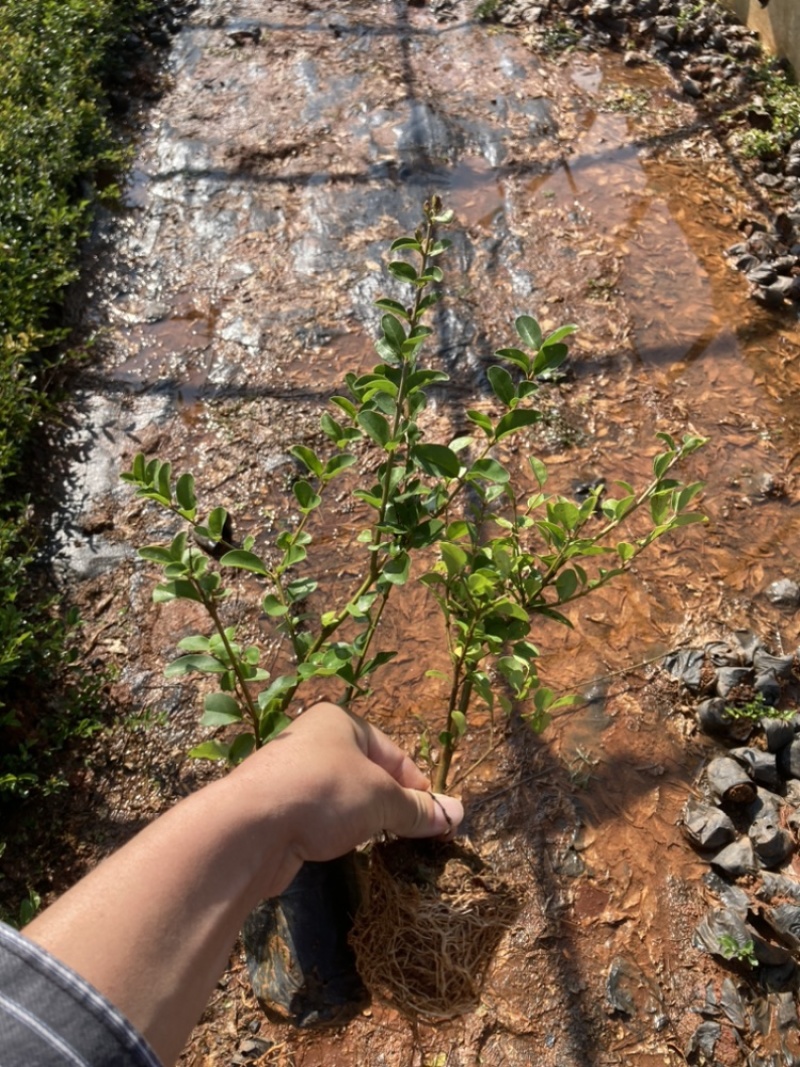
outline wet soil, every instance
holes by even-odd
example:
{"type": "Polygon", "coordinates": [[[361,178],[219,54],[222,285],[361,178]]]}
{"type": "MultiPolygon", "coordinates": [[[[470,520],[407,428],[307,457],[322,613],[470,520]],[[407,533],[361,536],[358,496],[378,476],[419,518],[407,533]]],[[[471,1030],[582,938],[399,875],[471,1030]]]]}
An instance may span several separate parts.
{"type": "MultiPolygon", "coordinates": [[[[461,431],[465,407],[491,405],[484,372],[494,348],[511,343],[513,316],[531,312],[547,327],[579,323],[568,375],[544,388],[548,419],[518,445],[546,460],[555,491],[568,492],[599,477],[645,484],[658,430],[707,434],[711,441],[685,474],[704,480],[709,527],[679,532],[615,585],[573,608],[574,630],[545,625],[538,637],[546,682],[585,697],[537,739],[512,721],[506,743],[487,752],[488,725],[476,718],[454,775],[482,760],[463,784],[469,839],[517,892],[522,906],[491,962],[479,1008],[447,1024],[414,1026],[378,1002],[339,1032],[298,1033],[266,1023],[249,991],[239,948],[183,1056],[187,1066],[255,1062],[300,1065],[555,1065],[683,1064],[708,983],[719,987],[725,972],[691,945],[692,934],[709,901],[701,864],[682,839],[675,822],[709,752],[685,717],[681,694],[652,665],[666,650],[752,627],[778,651],[798,645],[799,623],[763,598],[770,581],[795,575],[800,537],[795,469],[799,454],[800,338],[796,318],[748,303],[746,282],[724,262],[739,221],[759,209],[722,144],[662,67],[625,68],[617,54],[535,52],[521,30],[490,28],[471,19],[472,3],[453,3],[442,21],[424,4],[205,0],[173,40],[167,94],[148,112],[123,207],[100,222],[86,326],[96,333],[97,360],[80,382],[64,447],[63,492],[52,532],[59,581],[84,610],[86,669],[112,669],[123,719],[74,773],[61,855],[50,862],[53,891],[214,771],[184,758],[199,736],[196,693],[161,676],[178,638],[204,622],[191,606],[150,604],[154,572],[135,558],[134,547],[166,539],[176,528],[117,480],[138,450],[196,472],[206,506],[225,505],[262,546],[291,512],[289,442],[315,443],[319,413],[345,371],[369,367],[377,320],[371,302],[389,288],[383,268],[388,241],[416,225],[422,197],[437,191],[456,212],[446,300],[437,322],[438,358],[454,379],[428,416],[443,441],[461,431]]],[[[384,643],[401,649],[364,712],[414,752],[422,719],[435,725],[442,694],[423,671],[440,663],[424,590],[412,588],[386,613],[384,643]]],[[[350,586],[359,517],[344,506],[313,531],[325,547],[324,580],[334,595],[350,586]]],[[[769,1051],[774,1037],[726,1026],[715,1051],[719,1064],[745,1064],[751,1048],[769,1051]]],[[[248,606],[248,582],[243,578],[228,613],[281,661],[285,655],[248,606]]]]}

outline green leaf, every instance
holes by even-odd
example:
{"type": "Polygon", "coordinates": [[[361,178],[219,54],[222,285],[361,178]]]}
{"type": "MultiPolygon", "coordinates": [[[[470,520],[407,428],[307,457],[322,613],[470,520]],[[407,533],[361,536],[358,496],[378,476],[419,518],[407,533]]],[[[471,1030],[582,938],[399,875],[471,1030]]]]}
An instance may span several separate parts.
{"type": "Polygon", "coordinates": [[[460,465],[457,455],[448,447],[437,444],[422,444],[413,448],[411,452],[412,458],[426,473],[451,478],[459,477],[460,465]]]}
{"type": "Polygon", "coordinates": [[[386,339],[396,352],[402,351],[402,347],[407,338],[405,330],[397,319],[392,315],[387,314],[382,317],[381,322],[383,333],[386,339]]]}
{"type": "Polygon", "coordinates": [[[239,734],[231,745],[229,750],[228,759],[231,764],[237,765],[244,761],[255,749],[255,736],[250,732],[239,734]]]}
{"type": "Polygon", "coordinates": [[[386,298],[382,298],[374,302],[375,306],[398,316],[406,321],[410,321],[410,315],[408,310],[399,302],[386,298]]]}
{"type": "Polygon", "coordinates": [[[213,656],[202,654],[189,654],[179,657],[168,664],[164,671],[165,677],[170,678],[180,677],[192,672],[211,673],[223,673],[227,668],[222,662],[213,656]]]}
{"type": "Polygon", "coordinates": [[[197,503],[194,489],[195,481],[192,473],[184,473],[177,481],[175,489],[175,493],[178,504],[182,510],[190,514],[191,518],[194,518],[197,503]]]}
{"type": "Polygon", "coordinates": [[[550,344],[542,348],[535,358],[533,370],[535,375],[539,375],[557,368],[564,362],[568,355],[568,349],[566,345],[562,344],[550,344]]]}
{"type": "Polygon", "coordinates": [[[539,325],[535,319],[527,315],[523,315],[516,318],[515,323],[515,328],[518,335],[523,342],[529,347],[535,350],[539,349],[542,343],[542,334],[539,325]]]}
{"type": "Polygon", "coordinates": [[[568,600],[578,588],[578,579],[574,570],[570,569],[565,569],[559,573],[555,581],[555,585],[559,600],[562,603],[568,600]]]}
{"type": "Polygon", "coordinates": [[[255,573],[264,576],[269,576],[269,571],[261,558],[254,553],[241,549],[237,549],[226,553],[220,558],[220,565],[224,567],[232,567],[255,573]]]}
{"type": "Polygon", "coordinates": [[[564,338],[577,332],[578,327],[573,324],[567,324],[557,329],[547,336],[542,343],[542,347],[549,347],[561,342],[564,338]]]}
{"type": "Polygon", "coordinates": [[[498,441],[522,428],[534,425],[540,421],[542,416],[540,412],[527,409],[518,408],[506,413],[500,420],[496,427],[496,440],[498,441]]]}
{"type": "Polygon", "coordinates": [[[530,374],[532,367],[532,359],[525,353],[519,349],[515,348],[504,348],[496,350],[495,355],[519,367],[526,375],[530,374]]]}
{"type": "Polygon", "coordinates": [[[450,720],[453,727],[453,733],[456,739],[460,739],[466,733],[467,725],[466,718],[463,712],[455,710],[450,713],[450,720]]]}
{"type": "Polygon", "coordinates": [[[280,617],[288,613],[288,607],[281,602],[278,597],[273,594],[267,594],[262,601],[262,609],[269,617],[280,617]]]}
{"type": "Polygon", "coordinates": [[[462,573],[466,567],[468,559],[466,552],[459,546],[444,541],[439,544],[439,550],[446,567],[449,577],[455,577],[462,573]]]}
{"type": "Polygon", "coordinates": [[[393,252],[399,250],[406,249],[421,252],[421,247],[419,242],[415,237],[407,236],[397,238],[391,245],[389,250],[393,252]]]}
{"type": "Polygon", "coordinates": [[[219,760],[221,759],[228,760],[230,751],[230,745],[217,741],[212,740],[204,742],[190,750],[188,754],[190,758],[199,759],[219,760]]]}
{"type": "Polygon", "coordinates": [[[321,503],[321,497],[315,493],[312,487],[307,481],[300,479],[293,484],[293,492],[302,512],[307,513],[317,508],[321,503]]]}
{"type": "Polygon", "coordinates": [[[173,561],[173,556],[170,549],[162,546],[151,545],[140,548],[137,553],[142,559],[163,564],[167,564],[173,561]]]}
{"type": "Polygon", "coordinates": [[[532,472],[540,488],[544,486],[547,480],[548,476],[547,470],[545,465],[541,460],[531,455],[528,459],[532,472]]]}
{"type": "Polygon", "coordinates": [[[190,635],[180,640],[177,644],[177,648],[183,651],[195,653],[207,653],[210,645],[210,641],[208,637],[200,635],[190,635]]]}
{"type": "Polygon", "coordinates": [[[500,401],[507,406],[510,406],[511,402],[517,399],[517,395],[515,386],[510,374],[505,368],[498,366],[488,367],[487,376],[493,391],[500,401]]]}
{"type": "Polygon", "coordinates": [[[404,584],[408,581],[410,566],[410,560],[407,553],[401,552],[395,557],[386,561],[382,569],[382,577],[391,584],[399,586],[404,584]]]}
{"type": "Polygon", "coordinates": [[[510,477],[509,473],[505,470],[499,462],[490,457],[485,457],[475,461],[467,473],[466,478],[471,481],[482,480],[501,485],[507,483],[510,477]]]}
{"type": "Polygon", "coordinates": [[[210,513],[206,524],[210,536],[213,540],[218,541],[222,539],[226,524],[228,520],[228,513],[226,509],[222,507],[217,507],[210,513]]]}
{"type": "Polygon", "coordinates": [[[357,420],[359,424],[373,441],[382,447],[386,446],[390,439],[391,434],[389,425],[387,421],[382,415],[377,412],[367,409],[358,413],[357,420]]]}
{"type": "Polygon", "coordinates": [[[323,482],[329,481],[336,476],[357,463],[357,457],[348,453],[343,453],[332,457],[327,462],[322,477],[323,482]]]}
{"type": "Polygon", "coordinates": [[[636,555],[637,551],[636,545],[626,542],[621,542],[616,545],[616,551],[620,559],[624,563],[626,563],[636,555]]]}
{"type": "Polygon", "coordinates": [[[493,438],[494,434],[494,426],[489,416],[482,412],[472,409],[467,411],[467,418],[485,432],[489,438],[493,438]]]}
{"type": "Polygon", "coordinates": [[[318,582],[311,578],[305,577],[294,580],[286,586],[286,594],[293,603],[303,600],[313,593],[318,588],[318,582]]]}
{"type": "Polygon", "coordinates": [[[344,397],[338,396],[331,397],[331,402],[334,404],[354,420],[357,413],[357,408],[351,401],[344,397]]]}
{"type": "Polygon", "coordinates": [[[269,687],[258,695],[258,703],[259,709],[263,710],[267,708],[272,702],[281,698],[284,694],[297,685],[298,679],[296,675],[281,675],[273,680],[269,687]]]}
{"type": "Polygon", "coordinates": [[[227,693],[215,692],[206,695],[204,699],[204,713],[201,719],[202,725],[212,727],[224,726],[242,720],[242,712],[236,699],[227,693]]]}
{"type": "Polygon", "coordinates": [[[302,445],[294,445],[289,449],[289,453],[300,461],[310,471],[317,476],[321,476],[323,469],[323,464],[314,451],[302,445]]]}
{"type": "Polygon", "coordinates": [[[402,281],[414,283],[417,281],[418,277],[416,270],[409,264],[403,261],[393,261],[388,264],[388,271],[395,277],[402,281]]]}
{"type": "Polygon", "coordinates": [[[178,599],[186,599],[202,603],[202,598],[193,582],[185,579],[177,579],[175,580],[157,585],[153,591],[152,598],[154,603],[166,603],[178,599]]]}

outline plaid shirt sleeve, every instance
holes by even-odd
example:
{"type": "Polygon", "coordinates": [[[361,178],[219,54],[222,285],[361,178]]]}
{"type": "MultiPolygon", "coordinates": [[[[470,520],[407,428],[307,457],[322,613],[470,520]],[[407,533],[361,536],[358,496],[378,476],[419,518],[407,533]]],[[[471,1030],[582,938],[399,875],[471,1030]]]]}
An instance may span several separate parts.
{"type": "Polygon", "coordinates": [[[38,946],[7,926],[0,924],[0,1067],[161,1067],[160,1062],[142,1037],[113,1005],[83,979],[38,946]]]}

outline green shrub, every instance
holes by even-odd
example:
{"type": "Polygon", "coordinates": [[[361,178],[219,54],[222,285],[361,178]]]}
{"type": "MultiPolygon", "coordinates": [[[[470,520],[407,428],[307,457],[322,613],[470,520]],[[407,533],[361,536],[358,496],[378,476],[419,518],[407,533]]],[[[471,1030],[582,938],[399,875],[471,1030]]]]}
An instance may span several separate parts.
{"type": "Polygon", "coordinates": [[[46,387],[65,337],[60,310],[65,288],[78,274],[80,244],[87,231],[101,173],[106,178],[123,164],[126,152],[108,121],[103,80],[117,59],[121,38],[150,6],[150,0],[4,0],[0,5],[0,581],[0,791],[26,792],[39,780],[39,755],[53,753],[76,725],[62,702],[45,700],[70,660],[63,648],[71,626],[31,585],[30,566],[35,550],[24,522],[29,501],[18,480],[49,404],[46,387]],[[20,709],[26,703],[39,709],[34,726],[20,709]],[[30,696],[31,686],[40,688],[43,700],[30,696]]]}

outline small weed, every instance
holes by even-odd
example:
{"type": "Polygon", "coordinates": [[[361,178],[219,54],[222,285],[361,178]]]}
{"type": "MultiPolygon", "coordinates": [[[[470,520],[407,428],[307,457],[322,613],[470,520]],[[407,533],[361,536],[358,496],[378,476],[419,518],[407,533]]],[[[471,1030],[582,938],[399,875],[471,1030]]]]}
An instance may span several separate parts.
{"type": "Polygon", "coordinates": [[[800,132],[800,88],[792,78],[771,62],[763,62],[752,72],[752,81],[761,94],[761,106],[771,124],[769,130],[751,129],[735,135],[735,142],[744,157],[765,160],[777,158],[788,149],[800,132]]]}
{"type": "Polygon", "coordinates": [[[581,40],[581,33],[563,21],[554,24],[547,29],[541,38],[541,47],[543,52],[551,54],[564,52],[574,47],[581,40]]]}
{"type": "Polygon", "coordinates": [[[796,713],[796,709],[784,710],[780,711],[766,704],[762,696],[758,694],[751,700],[741,705],[729,705],[725,707],[725,715],[731,719],[738,721],[748,721],[754,723],[758,723],[764,718],[780,719],[786,721],[792,719],[796,713]]]}
{"type": "Polygon", "coordinates": [[[608,112],[638,115],[644,114],[649,110],[651,103],[651,93],[645,89],[620,88],[611,91],[604,102],[603,109],[608,112]]]}
{"type": "Polygon", "coordinates": [[[721,934],[718,941],[720,953],[726,960],[735,960],[745,963],[752,969],[758,968],[758,962],[755,956],[755,947],[752,939],[740,943],[732,934],[721,934]]]}

